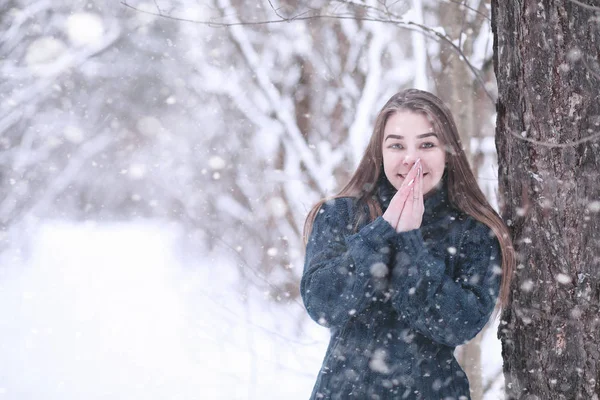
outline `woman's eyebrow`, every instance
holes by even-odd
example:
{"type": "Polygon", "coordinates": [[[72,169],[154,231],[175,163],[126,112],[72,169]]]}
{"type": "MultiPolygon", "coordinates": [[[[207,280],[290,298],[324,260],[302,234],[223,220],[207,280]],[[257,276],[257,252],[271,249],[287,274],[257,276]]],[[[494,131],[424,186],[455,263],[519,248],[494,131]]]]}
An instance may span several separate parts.
{"type": "MultiPolygon", "coordinates": [[[[437,134],[432,132],[428,132],[420,135],[417,135],[416,139],[420,139],[432,136],[434,136],[438,139],[438,135],[437,134]]],[[[397,135],[391,134],[387,136],[385,140],[390,139],[397,139],[401,140],[405,138],[404,137],[400,135],[397,135]]]]}

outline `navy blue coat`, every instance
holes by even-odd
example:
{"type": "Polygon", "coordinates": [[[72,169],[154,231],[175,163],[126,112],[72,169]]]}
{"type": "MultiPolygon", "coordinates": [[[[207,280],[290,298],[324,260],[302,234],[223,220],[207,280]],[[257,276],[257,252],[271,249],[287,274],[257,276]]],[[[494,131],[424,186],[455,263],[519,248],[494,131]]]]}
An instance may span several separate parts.
{"type": "MultiPolygon", "coordinates": [[[[338,198],[324,204],[318,212],[307,244],[304,269],[301,284],[301,295],[309,316],[321,325],[330,328],[331,339],[310,399],[470,399],[468,380],[453,355],[454,348],[472,339],[486,324],[495,306],[501,279],[501,259],[498,240],[487,226],[449,205],[445,178],[441,187],[425,199],[425,209],[421,229],[399,233],[380,216],[371,222],[360,224],[356,233],[354,226],[358,204],[354,197],[338,198]]],[[[384,211],[395,191],[385,178],[378,186],[378,199],[384,211]]]]}

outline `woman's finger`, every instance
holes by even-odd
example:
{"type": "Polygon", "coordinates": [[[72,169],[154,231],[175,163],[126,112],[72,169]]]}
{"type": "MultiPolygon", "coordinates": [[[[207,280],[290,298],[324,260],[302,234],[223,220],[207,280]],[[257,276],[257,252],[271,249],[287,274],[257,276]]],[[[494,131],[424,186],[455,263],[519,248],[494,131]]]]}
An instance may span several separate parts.
{"type": "Polygon", "coordinates": [[[403,211],[400,216],[396,229],[397,232],[402,232],[410,230],[415,229],[420,226],[420,222],[417,222],[418,218],[416,214],[415,205],[415,194],[417,191],[416,186],[416,182],[412,181],[414,182],[407,187],[408,191],[408,195],[405,203],[403,211]]]}
{"type": "Polygon", "coordinates": [[[424,178],[422,168],[421,166],[421,172],[420,189],[420,200],[422,205],[424,205],[424,190],[423,192],[424,178]]]}
{"type": "Polygon", "coordinates": [[[384,214],[384,218],[396,229],[398,222],[405,207],[406,200],[410,194],[410,188],[407,184],[406,186],[403,185],[396,193],[392,198],[388,207],[384,214]]]}
{"type": "Polygon", "coordinates": [[[418,197],[419,189],[418,191],[420,177],[419,174],[419,161],[415,162],[416,170],[414,181],[414,185],[413,183],[410,197],[411,196],[412,203],[410,208],[409,209],[412,214],[414,214],[417,212],[418,202],[418,197]]]}
{"type": "MultiPolygon", "coordinates": [[[[406,176],[403,183],[397,192],[393,197],[386,211],[390,219],[395,218],[396,223],[392,224],[397,230],[404,213],[414,213],[413,207],[415,202],[412,198],[414,195],[414,189],[417,184],[417,173],[418,163],[415,162],[406,176]]],[[[403,218],[407,219],[408,215],[403,218]]]]}
{"type": "Polygon", "coordinates": [[[416,182],[416,165],[413,166],[405,178],[403,183],[397,192],[393,197],[391,201],[394,202],[398,202],[404,204],[408,195],[409,195],[410,189],[416,182]]]}
{"type": "Polygon", "coordinates": [[[409,186],[405,186],[401,187],[393,197],[390,203],[390,207],[394,207],[394,208],[398,213],[398,218],[404,209],[406,201],[410,194],[410,189],[415,183],[409,186]]]}
{"type": "Polygon", "coordinates": [[[413,200],[417,205],[419,198],[419,190],[420,182],[420,178],[417,174],[417,177],[413,186],[412,194],[413,198],[413,200]]]}
{"type": "Polygon", "coordinates": [[[418,172],[418,187],[417,185],[418,191],[417,198],[418,198],[417,203],[419,206],[420,211],[423,207],[424,200],[423,197],[423,174],[422,165],[419,161],[418,172]]]}
{"type": "Polygon", "coordinates": [[[384,214],[383,217],[389,222],[391,226],[395,228],[397,225],[401,212],[401,207],[399,207],[397,203],[391,202],[384,214]]]}
{"type": "Polygon", "coordinates": [[[415,162],[409,171],[404,180],[403,184],[402,184],[400,189],[407,187],[410,183],[412,181],[416,178],[417,172],[417,162],[415,162]]]}
{"type": "Polygon", "coordinates": [[[412,212],[414,205],[415,182],[413,180],[413,183],[408,187],[409,193],[407,197],[403,211],[407,211],[412,212]]]}

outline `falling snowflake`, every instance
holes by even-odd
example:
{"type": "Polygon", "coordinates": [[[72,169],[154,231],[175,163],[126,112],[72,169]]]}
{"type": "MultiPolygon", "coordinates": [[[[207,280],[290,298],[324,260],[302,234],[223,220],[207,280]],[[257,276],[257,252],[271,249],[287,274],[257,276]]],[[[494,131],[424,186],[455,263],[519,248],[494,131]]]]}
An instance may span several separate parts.
{"type": "Polygon", "coordinates": [[[225,160],[221,157],[217,156],[212,156],[208,161],[208,163],[211,169],[216,170],[220,170],[224,168],[225,168],[226,164],[225,160]]]}
{"type": "Polygon", "coordinates": [[[532,290],[534,286],[534,284],[532,280],[526,280],[526,281],[522,283],[520,287],[522,291],[528,292],[532,290]]]}
{"type": "Polygon", "coordinates": [[[131,164],[129,168],[129,177],[133,179],[141,179],[145,177],[147,170],[146,165],[137,163],[135,164],[131,164]]]}
{"type": "Polygon", "coordinates": [[[381,262],[378,262],[372,265],[371,264],[370,271],[371,275],[377,278],[381,278],[385,277],[388,273],[388,268],[386,264],[381,262]]]}
{"type": "Polygon", "coordinates": [[[66,31],[70,42],[77,46],[87,45],[96,43],[100,41],[104,33],[104,27],[101,18],[97,15],[86,12],[77,12],[69,16],[66,21],[66,31]]]}
{"type": "Polygon", "coordinates": [[[280,197],[276,196],[269,199],[267,203],[267,207],[270,212],[274,217],[279,218],[284,217],[287,211],[287,206],[284,200],[280,197]]]}
{"type": "Polygon", "coordinates": [[[596,213],[600,212],[600,201],[592,201],[587,205],[587,209],[591,212],[596,213]]]}
{"type": "Polygon", "coordinates": [[[378,349],[374,353],[372,358],[369,363],[370,369],[374,371],[379,373],[386,374],[390,373],[390,367],[385,363],[386,354],[385,350],[378,349]]]}
{"type": "Polygon", "coordinates": [[[567,284],[571,283],[572,279],[568,275],[561,273],[560,273],[555,276],[556,281],[562,284],[567,284]]]}

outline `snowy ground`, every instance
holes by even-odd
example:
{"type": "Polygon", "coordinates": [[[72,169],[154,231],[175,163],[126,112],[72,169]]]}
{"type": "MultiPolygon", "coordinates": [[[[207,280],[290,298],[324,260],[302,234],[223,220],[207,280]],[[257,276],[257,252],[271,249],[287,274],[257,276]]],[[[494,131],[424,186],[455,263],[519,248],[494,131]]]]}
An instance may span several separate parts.
{"type": "MultiPolygon", "coordinates": [[[[265,302],[263,294],[251,292],[246,301],[240,296],[236,275],[226,259],[187,260],[178,244],[179,231],[160,223],[138,223],[103,225],[50,222],[41,226],[24,246],[5,252],[0,264],[0,397],[13,400],[132,399],[304,399],[308,398],[326,346],[328,332],[305,317],[300,304],[283,307],[265,302]]],[[[484,339],[485,375],[491,375],[500,368],[501,361],[499,345],[493,328],[484,339]]],[[[489,400],[499,398],[496,391],[485,398],[489,400]]]]}

